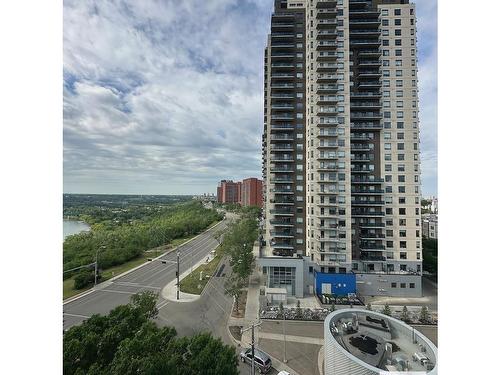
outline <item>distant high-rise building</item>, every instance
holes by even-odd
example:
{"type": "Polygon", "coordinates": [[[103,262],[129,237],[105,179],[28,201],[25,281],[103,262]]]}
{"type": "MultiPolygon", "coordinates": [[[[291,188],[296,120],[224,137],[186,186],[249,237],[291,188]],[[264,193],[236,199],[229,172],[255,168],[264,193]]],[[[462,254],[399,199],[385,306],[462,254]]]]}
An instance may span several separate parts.
{"type": "Polygon", "coordinates": [[[222,180],[217,188],[218,200],[219,203],[239,203],[240,201],[241,181],[240,183],[229,180],[222,180]]]}
{"type": "Polygon", "coordinates": [[[415,5],[405,0],[275,0],[265,57],[263,160],[264,194],[264,247],[260,263],[266,274],[269,287],[287,287],[290,294],[312,293],[319,280],[334,280],[338,274],[356,274],[357,293],[371,295],[392,295],[421,296],[422,262],[420,196],[420,166],[415,5]]]}
{"type": "Polygon", "coordinates": [[[247,178],[242,181],[241,190],[241,206],[255,206],[262,207],[263,203],[262,196],[262,180],[255,178],[247,178]]]}

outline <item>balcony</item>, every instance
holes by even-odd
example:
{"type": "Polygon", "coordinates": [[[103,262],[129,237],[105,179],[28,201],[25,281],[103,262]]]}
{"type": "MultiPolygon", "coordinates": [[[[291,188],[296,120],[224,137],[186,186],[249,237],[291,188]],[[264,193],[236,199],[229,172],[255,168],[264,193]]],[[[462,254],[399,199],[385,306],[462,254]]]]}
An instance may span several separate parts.
{"type": "Polygon", "coordinates": [[[287,32],[275,32],[271,34],[271,38],[295,38],[295,34],[287,32]]]}
{"type": "Polygon", "coordinates": [[[385,223],[380,222],[376,223],[378,222],[374,223],[358,223],[358,226],[361,228],[385,228],[385,223]]]}
{"type": "Polygon", "coordinates": [[[381,251],[385,250],[385,246],[380,244],[366,243],[360,243],[359,246],[360,250],[365,251],[381,251]]]}
{"type": "Polygon", "coordinates": [[[293,145],[289,144],[274,144],[272,145],[271,146],[271,151],[292,151],[293,149],[293,145]]]}
{"type": "MultiPolygon", "coordinates": [[[[293,103],[276,103],[278,104],[273,104],[271,107],[272,110],[293,110],[294,108],[294,107],[293,103]]],[[[293,119],[293,115],[292,117],[288,117],[293,119]]]]}
{"type": "Polygon", "coordinates": [[[365,201],[353,200],[355,201],[351,201],[351,206],[381,206],[385,205],[385,202],[380,200],[376,201],[365,201]]]}
{"type": "Polygon", "coordinates": [[[294,64],[290,63],[272,63],[271,66],[273,68],[294,68],[295,66],[294,64]]]}
{"type": "Polygon", "coordinates": [[[270,161],[279,162],[294,162],[295,159],[290,156],[291,157],[283,157],[275,155],[271,155],[270,160],[270,161]]]}
{"type": "Polygon", "coordinates": [[[317,88],[317,92],[337,91],[339,90],[339,86],[337,85],[329,85],[319,84],[317,88]]]}
{"type": "Polygon", "coordinates": [[[294,194],[294,191],[291,189],[279,187],[270,190],[271,192],[279,195],[286,194],[294,194]]]}
{"type": "Polygon", "coordinates": [[[386,257],[382,255],[377,256],[373,255],[367,255],[361,254],[360,260],[363,261],[377,262],[382,261],[386,261],[386,257]]]}
{"type": "Polygon", "coordinates": [[[338,137],[338,132],[330,130],[328,131],[324,131],[324,129],[320,129],[322,130],[316,135],[319,137],[338,137]]]}
{"type": "Polygon", "coordinates": [[[294,58],[294,54],[292,53],[272,53],[271,58],[275,59],[288,58],[294,58]]]}
{"type": "MultiPolygon", "coordinates": [[[[374,136],[372,135],[368,135],[353,133],[351,133],[350,138],[351,141],[372,141],[374,140],[374,136]]],[[[352,106],[352,103],[351,104],[352,106]]]]}
{"type": "Polygon", "coordinates": [[[316,147],[321,148],[336,148],[338,147],[338,143],[336,142],[330,141],[332,142],[320,142],[320,144],[316,147]]]}
{"type": "Polygon", "coordinates": [[[377,92],[367,91],[369,92],[357,92],[355,93],[351,92],[350,97],[351,99],[364,98],[380,98],[381,96],[381,94],[377,92]]]}
{"type": "Polygon", "coordinates": [[[333,18],[325,18],[323,19],[317,19],[317,24],[316,26],[318,29],[332,27],[332,26],[336,26],[338,24],[337,19],[333,18]]]}
{"type": "Polygon", "coordinates": [[[295,48],[295,44],[291,43],[283,43],[277,42],[279,43],[271,43],[271,48],[295,48]]]}
{"type": "Polygon", "coordinates": [[[282,23],[272,22],[271,25],[272,28],[293,28],[295,26],[294,23],[282,23]]]}
{"type": "Polygon", "coordinates": [[[286,93],[272,93],[271,96],[272,99],[293,99],[296,97],[292,94],[286,93]]]}
{"type": "Polygon", "coordinates": [[[385,213],[381,211],[374,211],[376,212],[371,211],[353,210],[351,212],[351,216],[356,217],[362,217],[381,216],[385,216],[385,213]]]}
{"type": "Polygon", "coordinates": [[[356,102],[354,101],[350,103],[351,108],[377,108],[377,109],[381,108],[381,104],[377,102],[356,102]]]}
{"type": "Polygon", "coordinates": [[[291,198],[287,199],[270,199],[270,203],[272,204],[279,205],[292,205],[295,203],[293,199],[291,198]]]}
{"type": "Polygon", "coordinates": [[[271,126],[271,130],[275,130],[286,131],[294,130],[295,128],[295,126],[291,124],[272,124],[271,126]]]}
{"type": "Polygon", "coordinates": [[[286,134],[280,135],[275,134],[271,134],[271,135],[270,139],[276,141],[293,141],[294,139],[294,137],[290,135],[286,134]]]}
{"type": "Polygon", "coordinates": [[[338,165],[334,163],[321,163],[317,166],[317,170],[320,171],[337,171],[338,169],[338,165]]]}
{"type": "Polygon", "coordinates": [[[279,79],[288,78],[293,79],[295,76],[293,74],[287,73],[272,73],[271,75],[271,79],[279,79]]]}
{"type": "Polygon", "coordinates": [[[378,195],[385,194],[384,190],[378,189],[374,189],[376,190],[351,190],[351,195],[378,195]]]}
{"type": "Polygon", "coordinates": [[[317,78],[316,79],[317,82],[326,81],[333,81],[342,80],[344,77],[342,75],[328,74],[318,74],[317,78]]]}
{"type": "Polygon", "coordinates": [[[362,36],[377,35],[377,36],[381,33],[376,29],[356,29],[350,31],[350,36],[362,36]]]}
{"type": "Polygon", "coordinates": [[[338,158],[338,156],[337,155],[333,153],[329,154],[325,154],[321,153],[317,157],[318,160],[337,160],[338,158]]]}
{"type": "Polygon", "coordinates": [[[275,184],[277,183],[281,183],[290,184],[294,183],[294,180],[291,178],[272,178],[271,177],[270,182],[275,184]]]}
{"type": "Polygon", "coordinates": [[[380,43],[381,42],[377,39],[351,39],[350,41],[350,45],[357,46],[378,46],[380,43]]]}
{"type": "Polygon", "coordinates": [[[292,83],[272,83],[271,86],[272,89],[291,89],[295,88],[295,85],[292,83]]]}
{"type": "Polygon", "coordinates": [[[329,70],[327,71],[336,70],[340,68],[338,64],[336,63],[319,62],[317,65],[317,71],[322,71],[329,70]]]}
{"type": "Polygon", "coordinates": [[[277,238],[293,238],[294,236],[294,234],[289,232],[275,231],[270,231],[270,235],[277,238]]]}
{"type": "Polygon", "coordinates": [[[338,46],[337,42],[328,40],[320,40],[316,46],[316,48],[317,50],[332,49],[336,48],[338,46]]]}
{"type": "Polygon", "coordinates": [[[380,88],[381,86],[381,85],[380,81],[361,81],[359,82],[358,83],[358,88],[380,88]]]}
{"type": "Polygon", "coordinates": [[[363,157],[351,157],[351,163],[370,163],[374,162],[374,160],[373,158],[363,157]]]}
{"type": "Polygon", "coordinates": [[[376,234],[370,233],[360,233],[360,238],[365,239],[385,239],[385,235],[381,233],[374,233],[376,234]]]}
{"type": "Polygon", "coordinates": [[[351,129],[358,130],[356,129],[363,130],[378,130],[382,129],[382,125],[380,123],[370,122],[362,122],[358,123],[351,123],[350,125],[351,129]]]}
{"type": "Polygon", "coordinates": [[[363,66],[380,66],[381,64],[379,60],[361,60],[363,61],[359,61],[358,64],[360,67],[363,66]]]}

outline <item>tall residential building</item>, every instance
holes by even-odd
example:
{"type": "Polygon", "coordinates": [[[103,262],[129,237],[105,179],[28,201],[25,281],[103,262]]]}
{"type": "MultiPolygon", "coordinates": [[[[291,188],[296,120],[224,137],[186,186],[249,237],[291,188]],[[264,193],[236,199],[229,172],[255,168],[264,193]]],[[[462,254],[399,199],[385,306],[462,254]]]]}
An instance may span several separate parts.
{"type": "Polygon", "coordinates": [[[241,182],[234,182],[231,180],[222,180],[217,188],[218,202],[221,203],[240,203],[241,186],[241,182]]]}
{"type": "Polygon", "coordinates": [[[255,178],[248,178],[242,180],[241,185],[241,202],[240,202],[242,206],[255,206],[262,207],[263,203],[262,196],[262,180],[255,178]]]}
{"type": "Polygon", "coordinates": [[[275,0],[265,57],[263,165],[265,203],[263,233],[265,244],[259,262],[267,276],[268,287],[287,287],[289,294],[301,295],[318,291],[326,293],[347,275],[356,278],[356,292],[369,295],[421,295],[422,250],[421,244],[419,134],[415,5],[405,0],[275,0]]]}

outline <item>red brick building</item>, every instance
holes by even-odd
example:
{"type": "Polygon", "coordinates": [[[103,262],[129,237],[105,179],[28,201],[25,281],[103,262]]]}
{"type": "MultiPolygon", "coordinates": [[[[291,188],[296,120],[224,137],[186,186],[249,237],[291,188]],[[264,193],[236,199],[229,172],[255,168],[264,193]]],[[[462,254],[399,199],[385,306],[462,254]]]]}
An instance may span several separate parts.
{"type": "Polygon", "coordinates": [[[234,182],[231,180],[222,180],[217,188],[218,203],[240,203],[241,186],[241,182],[234,182]]]}
{"type": "Polygon", "coordinates": [[[262,207],[263,203],[262,190],[262,180],[255,178],[248,178],[240,182],[234,182],[231,180],[221,180],[217,189],[217,201],[220,203],[238,203],[243,206],[255,206],[262,207]]]}
{"type": "Polygon", "coordinates": [[[262,180],[255,178],[247,178],[242,181],[241,194],[241,206],[255,206],[262,207],[263,203],[262,190],[262,180]]]}

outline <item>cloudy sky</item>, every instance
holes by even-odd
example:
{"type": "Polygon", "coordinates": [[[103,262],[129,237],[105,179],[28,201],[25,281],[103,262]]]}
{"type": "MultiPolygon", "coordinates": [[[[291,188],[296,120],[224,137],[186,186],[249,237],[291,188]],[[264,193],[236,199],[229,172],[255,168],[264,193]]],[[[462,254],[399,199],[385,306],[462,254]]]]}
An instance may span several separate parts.
{"type": "MultiPolygon", "coordinates": [[[[263,126],[263,53],[272,10],[273,0],[145,0],[118,1],[64,0],[64,193],[189,194],[214,191],[218,180],[225,178],[237,179],[261,175],[261,134],[263,126]]],[[[437,191],[437,0],[417,0],[422,164],[423,195],[435,195],[437,191]]]]}

